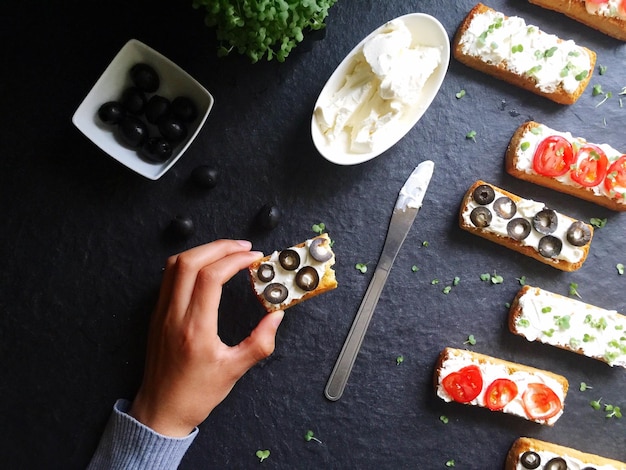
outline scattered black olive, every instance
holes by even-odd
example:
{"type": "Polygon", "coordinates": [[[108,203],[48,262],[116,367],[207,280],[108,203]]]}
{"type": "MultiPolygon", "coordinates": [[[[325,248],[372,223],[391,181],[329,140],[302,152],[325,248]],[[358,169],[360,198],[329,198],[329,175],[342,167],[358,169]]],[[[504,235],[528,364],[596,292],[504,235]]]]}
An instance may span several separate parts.
{"type": "Polygon", "coordinates": [[[332,252],[329,248],[327,239],[322,238],[314,238],[309,247],[309,252],[312,257],[316,260],[320,262],[324,262],[329,260],[332,256],[332,252]]]}
{"type": "Polygon", "coordinates": [[[124,115],[124,109],[120,102],[114,101],[110,101],[100,106],[98,113],[99,118],[106,124],[117,124],[124,115]]]}
{"type": "Polygon", "coordinates": [[[269,302],[273,304],[279,304],[287,298],[288,294],[288,289],[283,285],[279,283],[272,283],[265,287],[263,294],[265,299],[269,302]]]}
{"type": "Polygon", "coordinates": [[[143,113],[147,100],[144,92],[136,87],[129,87],[124,90],[121,97],[120,101],[124,108],[129,112],[133,114],[139,115],[143,113]]]}
{"type": "Polygon", "coordinates": [[[529,221],[523,218],[514,218],[509,221],[507,225],[507,232],[510,237],[514,239],[519,241],[523,240],[528,237],[531,231],[531,225],[529,221]]]}
{"type": "Polygon", "coordinates": [[[150,137],[141,147],[139,152],[142,157],[151,162],[156,163],[162,163],[168,160],[172,154],[172,147],[169,142],[161,137],[150,137]]]}
{"type": "Polygon", "coordinates": [[[520,460],[521,465],[525,468],[531,470],[537,469],[541,463],[541,459],[538,453],[531,451],[526,451],[521,455],[520,460]]]}
{"type": "Polygon", "coordinates": [[[584,223],[580,221],[575,221],[577,222],[572,223],[568,229],[566,235],[569,243],[575,246],[583,246],[589,243],[591,239],[591,231],[589,227],[584,223]]]}
{"type": "Polygon", "coordinates": [[[510,219],[516,214],[517,210],[516,204],[508,197],[504,196],[499,198],[494,201],[493,208],[497,215],[505,219],[510,219]]]}
{"type": "Polygon", "coordinates": [[[166,98],[162,96],[158,95],[152,95],[148,100],[145,106],[144,111],[147,120],[152,124],[156,124],[159,118],[167,114],[170,108],[170,101],[166,98]]]}
{"type": "Polygon", "coordinates": [[[495,193],[493,188],[486,184],[482,184],[477,187],[473,192],[473,198],[478,204],[485,205],[489,204],[493,201],[495,197],[495,193]]]}
{"type": "Polygon", "coordinates": [[[532,224],[535,229],[540,233],[546,235],[553,233],[557,229],[558,223],[558,217],[555,211],[547,208],[538,212],[533,218],[532,224]]]}
{"type": "Polygon", "coordinates": [[[492,218],[492,213],[488,208],[481,206],[474,208],[470,214],[470,218],[473,224],[477,227],[482,228],[487,227],[491,224],[492,218]]]}
{"type": "Polygon", "coordinates": [[[153,93],[160,87],[160,80],[158,75],[154,68],[145,63],[137,63],[131,67],[130,72],[131,79],[138,88],[148,93],[153,93]]]}
{"type": "Polygon", "coordinates": [[[180,119],[185,122],[189,123],[194,121],[197,117],[198,113],[197,108],[195,104],[189,97],[184,96],[180,96],[175,98],[172,102],[171,107],[172,114],[180,119]]]}
{"type": "Polygon", "coordinates": [[[173,143],[178,143],[185,139],[187,135],[187,127],[182,121],[171,115],[168,114],[160,117],[157,123],[159,131],[164,138],[173,143]]]}
{"type": "Polygon", "coordinates": [[[318,273],[316,269],[310,266],[305,266],[298,271],[295,277],[295,281],[298,286],[302,289],[306,291],[311,291],[315,289],[319,284],[319,277],[318,273]]]}
{"type": "Polygon", "coordinates": [[[207,165],[202,165],[197,167],[192,171],[191,176],[193,183],[203,188],[211,189],[215,187],[217,183],[218,173],[216,169],[211,167],[207,165]]]}
{"type": "Polygon", "coordinates": [[[551,235],[545,235],[539,240],[538,245],[538,250],[541,255],[547,258],[553,258],[559,255],[562,249],[562,241],[558,238],[551,235]]]}
{"type": "Polygon", "coordinates": [[[282,267],[287,270],[290,271],[296,270],[300,264],[300,257],[298,253],[294,250],[290,249],[287,249],[282,251],[279,255],[279,261],[282,267]]]}
{"type": "Polygon", "coordinates": [[[279,224],[281,215],[280,209],[275,205],[268,203],[263,206],[257,214],[256,219],[258,225],[264,229],[268,230],[272,230],[279,224]]]}
{"type": "Polygon", "coordinates": [[[195,229],[194,224],[192,219],[188,217],[177,215],[170,223],[170,228],[174,234],[181,237],[186,238],[194,234],[195,229]]]}
{"type": "Polygon", "coordinates": [[[265,282],[269,282],[274,278],[275,274],[274,269],[272,265],[267,263],[262,263],[259,267],[257,271],[257,276],[260,281],[265,282]]]}
{"type": "Polygon", "coordinates": [[[543,470],[566,470],[568,469],[566,461],[562,458],[560,457],[556,457],[547,462],[543,470]]]}
{"type": "Polygon", "coordinates": [[[120,119],[117,130],[120,138],[126,145],[132,148],[137,148],[141,147],[148,137],[148,130],[146,124],[139,118],[132,116],[125,116],[120,119]]]}

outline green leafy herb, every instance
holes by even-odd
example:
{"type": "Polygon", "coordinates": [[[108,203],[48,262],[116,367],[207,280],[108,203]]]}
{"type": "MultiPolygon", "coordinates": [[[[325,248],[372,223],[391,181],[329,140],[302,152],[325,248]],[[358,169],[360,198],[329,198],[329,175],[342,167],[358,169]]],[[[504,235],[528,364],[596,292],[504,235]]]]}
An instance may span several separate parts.
{"type": "Polygon", "coordinates": [[[355,265],[355,269],[356,269],[362,273],[366,273],[367,271],[367,265],[363,263],[358,263],[355,265]]]}
{"type": "Polygon", "coordinates": [[[429,246],[429,242],[427,241],[423,241],[422,244],[423,247],[427,247],[429,246]]]}
{"type": "Polygon", "coordinates": [[[596,410],[600,410],[601,408],[601,402],[602,398],[599,399],[590,401],[589,403],[592,408],[596,410]]]}
{"type": "Polygon", "coordinates": [[[489,281],[491,277],[491,274],[487,273],[485,273],[480,275],[480,279],[483,281],[489,281]]]}
{"type": "Polygon", "coordinates": [[[569,329],[570,327],[570,317],[569,315],[565,315],[554,319],[555,320],[555,324],[561,329],[569,329]]]}
{"type": "Polygon", "coordinates": [[[270,456],[270,450],[258,450],[256,451],[256,455],[260,460],[260,462],[262,462],[270,456]]]}
{"type": "Polygon", "coordinates": [[[440,280],[436,278],[431,281],[431,285],[435,285],[439,284],[440,280]]]}
{"type": "Polygon", "coordinates": [[[321,223],[315,224],[312,227],[313,232],[318,234],[322,234],[325,230],[325,224],[320,222],[321,223]]]}
{"type": "Polygon", "coordinates": [[[612,97],[612,93],[609,91],[610,92],[606,92],[602,101],[599,102],[596,106],[596,108],[605,103],[608,99],[612,97]]]}
{"type": "Polygon", "coordinates": [[[592,96],[596,96],[600,95],[604,93],[600,84],[597,84],[593,86],[592,92],[592,96]]]}
{"type": "Polygon", "coordinates": [[[619,275],[623,275],[625,271],[625,267],[624,264],[620,263],[619,262],[616,266],[617,271],[619,275]]]}
{"type": "Polygon", "coordinates": [[[477,134],[477,132],[473,130],[470,130],[466,135],[466,139],[470,139],[476,142],[476,140],[475,138],[477,134]]]}
{"type": "Polygon", "coordinates": [[[253,63],[265,57],[269,60],[275,59],[280,62],[284,61],[294,47],[303,40],[305,34],[311,30],[318,30],[325,27],[324,21],[328,15],[328,9],[335,4],[337,0],[319,0],[313,1],[291,0],[269,1],[233,0],[193,0],[193,8],[205,8],[205,24],[209,27],[215,27],[220,44],[218,51],[218,56],[224,56],[233,51],[247,55],[253,63]]]}
{"type": "Polygon", "coordinates": [[[530,321],[527,319],[520,319],[517,321],[517,325],[521,327],[529,327],[530,325],[530,321]]]}
{"type": "Polygon", "coordinates": [[[592,389],[593,387],[590,386],[584,382],[581,382],[580,385],[579,390],[582,392],[592,389]]]}
{"type": "Polygon", "coordinates": [[[463,98],[466,94],[466,91],[463,89],[462,89],[454,95],[457,97],[455,98],[459,99],[463,98]]]}
{"type": "Polygon", "coordinates": [[[309,442],[313,440],[321,444],[322,442],[314,436],[314,432],[311,430],[307,430],[304,436],[305,441],[309,442]]]}
{"type": "Polygon", "coordinates": [[[401,355],[399,355],[396,359],[396,365],[399,365],[404,362],[404,357],[401,355]]]}
{"type": "Polygon", "coordinates": [[[600,75],[604,75],[605,74],[607,70],[607,66],[601,65],[599,67],[599,73],[600,75]]]}
{"type": "Polygon", "coordinates": [[[578,290],[578,284],[573,282],[569,284],[569,295],[579,297],[577,298],[582,298],[579,293],[578,290]]]}
{"type": "Polygon", "coordinates": [[[607,222],[607,218],[590,218],[590,224],[597,228],[604,228],[607,222]]]}
{"type": "Polygon", "coordinates": [[[474,336],[474,335],[469,334],[468,339],[462,344],[468,344],[473,346],[476,344],[476,340],[474,336]]]}
{"type": "Polygon", "coordinates": [[[449,294],[452,289],[452,286],[445,286],[442,290],[443,293],[445,294],[449,294]]]}
{"type": "Polygon", "coordinates": [[[588,70],[583,70],[583,71],[576,75],[575,78],[577,81],[581,81],[585,79],[588,75],[588,70]]]}
{"type": "Polygon", "coordinates": [[[525,141],[526,142],[522,142],[520,147],[522,151],[523,151],[527,150],[530,146],[531,144],[529,142],[525,141]]]}
{"type": "Polygon", "coordinates": [[[604,410],[607,414],[606,413],[606,418],[610,418],[614,417],[618,419],[622,417],[622,413],[621,412],[620,407],[612,405],[606,404],[605,405],[604,410]]]}
{"type": "Polygon", "coordinates": [[[453,280],[453,286],[458,286],[458,285],[460,282],[460,277],[456,276],[455,277],[453,280]]]}
{"type": "Polygon", "coordinates": [[[554,54],[558,49],[556,46],[554,46],[549,49],[546,50],[543,55],[545,58],[549,58],[553,56],[554,54]]]}
{"type": "Polygon", "coordinates": [[[511,49],[512,53],[523,52],[524,49],[522,44],[517,44],[519,45],[513,45],[511,49]]]}
{"type": "Polygon", "coordinates": [[[522,277],[518,278],[517,279],[520,285],[524,286],[526,283],[526,276],[520,276],[522,277]]]}
{"type": "Polygon", "coordinates": [[[444,424],[448,424],[449,420],[449,418],[447,416],[443,415],[442,414],[439,418],[442,423],[444,424]]]}
{"type": "Polygon", "coordinates": [[[454,459],[449,459],[451,460],[446,461],[445,465],[447,466],[445,467],[453,467],[455,466],[455,462],[454,459]]]}
{"type": "Polygon", "coordinates": [[[411,269],[413,273],[414,272],[417,272],[419,269],[419,267],[415,265],[413,265],[411,269]]]}
{"type": "Polygon", "coordinates": [[[537,65],[532,67],[527,71],[528,76],[529,75],[533,75],[540,71],[541,71],[542,67],[541,65],[537,65]]]}
{"type": "Polygon", "coordinates": [[[495,271],[491,278],[491,283],[494,284],[499,284],[503,283],[504,280],[502,276],[495,274],[495,271]]]}
{"type": "Polygon", "coordinates": [[[552,308],[549,306],[545,306],[547,307],[543,307],[541,310],[542,313],[547,313],[551,312],[552,308]]]}

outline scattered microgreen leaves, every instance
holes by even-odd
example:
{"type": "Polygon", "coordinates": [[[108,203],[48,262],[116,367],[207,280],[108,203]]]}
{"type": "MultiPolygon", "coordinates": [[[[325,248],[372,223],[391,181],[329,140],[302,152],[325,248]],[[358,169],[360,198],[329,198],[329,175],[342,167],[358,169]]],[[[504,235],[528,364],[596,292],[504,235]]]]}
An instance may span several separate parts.
{"type": "Polygon", "coordinates": [[[357,270],[364,274],[365,273],[367,272],[367,264],[363,263],[356,263],[355,268],[357,270]]]}
{"type": "Polygon", "coordinates": [[[419,268],[417,265],[413,265],[411,268],[411,271],[415,273],[416,272],[420,269],[419,268]]]}
{"type": "Polygon", "coordinates": [[[449,418],[445,415],[441,415],[439,418],[442,423],[444,424],[448,424],[449,422],[449,418]]]}
{"type": "Polygon", "coordinates": [[[404,357],[401,355],[399,355],[396,359],[396,365],[399,365],[403,363],[404,361],[404,357]]]}
{"type": "Polygon", "coordinates": [[[526,276],[521,276],[520,278],[516,278],[520,285],[524,286],[526,283],[526,276]]]}
{"type": "Polygon", "coordinates": [[[486,273],[480,275],[480,279],[483,281],[490,281],[492,285],[493,284],[500,284],[504,281],[503,277],[499,275],[494,271],[494,274],[486,273]]]}
{"type": "Polygon", "coordinates": [[[604,94],[604,98],[595,106],[596,108],[600,106],[606,102],[606,101],[612,97],[612,92],[609,91],[604,94]]]}
{"type": "Polygon", "coordinates": [[[442,290],[443,293],[445,294],[449,294],[452,289],[452,286],[445,286],[442,290]]]}
{"type": "Polygon", "coordinates": [[[256,456],[259,458],[260,462],[262,462],[270,456],[270,450],[257,450],[256,452],[256,456]]]}
{"type": "Polygon", "coordinates": [[[466,135],[466,139],[470,139],[476,142],[476,138],[477,132],[474,130],[470,130],[466,135]]]}
{"type": "Polygon", "coordinates": [[[625,269],[625,268],[624,264],[620,263],[619,262],[616,266],[617,271],[619,275],[624,275],[625,269]]]}
{"type": "Polygon", "coordinates": [[[592,96],[596,96],[604,94],[604,90],[603,92],[602,87],[600,84],[597,84],[593,86],[592,91],[592,96]]]}
{"type": "Polygon", "coordinates": [[[422,246],[424,247],[428,247],[429,246],[429,242],[425,240],[425,241],[422,242],[422,246]]]}
{"type": "Polygon", "coordinates": [[[458,286],[458,285],[460,282],[460,277],[456,276],[455,277],[453,280],[453,286],[458,286]]]}
{"type": "Polygon", "coordinates": [[[321,223],[315,224],[312,227],[313,232],[318,234],[322,234],[325,230],[325,224],[320,222],[321,223]]]}
{"type": "Polygon", "coordinates": [[[603,75],[605,74],[607,70],[607,66],[601,65],[599,65],[599,75],[603,75]]]}
{"type": "Polygon", "coordinates": [[[321,444],[323,442],[322,441],[315,437],[314,432],[311,430],[307,430],[304,436],[305,441],[309,442],[313,440],[321,444]]]}
{"type": "Polygon", "coordinates": [[[454,459],[449,459],[451,460],[446,461],[445,465],[447,466],[445,467],[453,467],[455,466],[455,462],[454,459]]]}
{"type": "Polygon", "coordinates": [[[595,227],[597,228],[601,228],[605,227],[606,224],[608,219],[606,218],[590,218],[590,224],[595,227]]]}
{"type": "Polygon", "coordinates": [[[612,417],[618,418],[618,419],[622,417],[622,413],[621,412],[620,407],[614,405],[606,404],[605,403],[604,409],[605,413],[608,413],[604,416],[607,418],[614,418],[612,417]]]}
{"type": "Polygon", "coordinates": [[[462,98],[466,95],[466,91],[463,89],[460,90],[460,91],[455,94],[455,96],[457,99],[461,99],[462,98]]]}
{"type": "Polygon", "coordinates": [[[601,402],[602,398],[601,398],[597,400],[591,400],[589,403],[591,407],[595,410],[600,410],[601,408],[601,402]]]}
{"type": "Polygon", "coordinates": [[[584,382],[581,382],[580,385],[579,390],[582,392],[592,389],[593,387],[584,382]]]}
{"type": "Polygon", "coordinates": [[[431,281],[431,285],[435,285],[439,284],[440,280],[436,278],[431,281]]]}
{"type": "Polygon", "coordinates": [[[569,295],[579,297],[577,298],[582,298],[578,291],[578,284],[573,282],[569,284],[569,295]]]}
{"type": "Polygon", "coordinates": [[[468,339],[462,344],[468,344],[473,346],[476,344],[476,340],[474,336],[475,335],[470,334],[468,337],[468,339]]]}

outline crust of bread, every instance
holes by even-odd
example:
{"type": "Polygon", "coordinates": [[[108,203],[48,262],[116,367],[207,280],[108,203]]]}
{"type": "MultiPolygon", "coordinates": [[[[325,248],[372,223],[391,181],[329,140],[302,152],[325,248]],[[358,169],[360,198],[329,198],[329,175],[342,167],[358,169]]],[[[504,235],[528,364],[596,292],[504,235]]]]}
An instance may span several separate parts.
{"type": "MultiPolygon", "coordinates": [[[[528,285],[521,287],[512,303],[509,311],[508,322],[509,330],[514,334],[525,337],[524,333],[518,328],[518,320],[523,316],[524,312],[520,299],[527,295],[533,295],[537,297],[543,295],[550,299],[554,299],[554,302],[546,302],[544,305],[537,299],[532,303],[541,307],[551,307],[559,301],[567,304],[567,312],[570,316],[575,315],[582,317],[589,315],[593,315],[592,311],[600,311],[613,314],[622,319],[626,324],[626,316],[613,312],[605,311],[589,304],[535,287],[528,285]]],[[[537,338],[536,341],[551,345],[565,350],[596,359],[605,363],[609,363],[605,356],[594,356],[585,353],[583,349],[572,347],[570,343],[564,344],[554,344],[537,338]]],[[[596,314],[591,318],[598,321],[600,316],[596,314]]]]}
{"type": "MultiPolygon", "coordinates": [[[[580,269],[587,257],[591,241],[586,245],[579,248],[583,251],[583,255],[579,261],[575,262],[571,262],[563,259],[549,258],[542,256],[534,247],[524,245],[520,242],[509,237],[504,237],[497,234],[486,231],[464,221],[463,214],[468,205],[471,201],[473,191],[479,186],[483,184],[489,184],[479,180],[470,187],[463,198],[459,214],[459,224],[462,229],[506,247],[563,271],[571,272],[580,269]]],[[[489,183],[493,188],[507,196],[517,204],[522,198],[518,196],[489,183]]],[[[577,220],[560,213],[560,215],[574,222],[577,220]]],[[[587,224],[591,233],[591,240],[593,237],[593,227],[587,224]]]]}
{"type": "MultiPolygon", "coordinates": [[[[527,451],[542,452],[548,452],[566,458],[578,460],[581,464],[575,468],[587,466],[597,467],[608,466],[617,470],[622,470],[626,469],[626,464],[622,462],[590,453],[586,453],[579,450],[532,438],[524,437],[519,437],[512,445],[507,454],[504,470],[516,470],[519,461],[522,454],[527,451]]],[[[542,462],[541,469],[546,462],[542,462]]]]}
{"type": "MultiPolygon", "coordinates": [[[[443,368],[446,361],[458,355],[467,355],[474,361],[481,365],[492,365],[496,367],[504,367],[509,375],[519,372],[547,377],[555,381],[560,386],[563,398],[563,405],[569,388],[569,382],[565,377],[546,370],[536,368],[522,364],[501,359],[472,351],[446,347],[440,354],[435,367],[434,378],[435,393],[443,379],[443,368]]],[[[551,422],[544,420],[534,420],[526,416],[525,419],[549,426],[553,425],[556,419],[551,422]]],[[[504,410],[500,412],[506,413],[504,410]]]]}
{"type": "Polygon", "coordinates": [[[518,158],[517,157],[517,151],[522,143],[523,136],[532,129],[540,126],[541,124],[534,121],[528,121],[520,126],[513,135],[510,141],[505,154],[505,168],[508,173],[516,178],[534,183],[599,205],[617,211],[626,211],[626,204],[621,204],[614,199],[604,195],[598,195],[593,192],[591,188],[586,188],[580,185],[574,186],[563,183],[552,177],[540,175],[534,172],[527,172],[517,169],[518,158]]]}
{"type": "Polygon", "coordinates": [[[506,69],[505,65],[502,63],[496,65],[485,61],[478,56],[469,55],[464,53],[461,43],[461,38],[473,20],[474,16],[485,12],[494,10],[481,3],[477,3],[471,10],[462,22],[458,28],[453,41],[453,55],[460,62],[470,67],[531,92],[549,99],[557,103],[569,105],[575,103],[582,94],[590,81],[595,66],[596,56],[595,52],[583,47],[589,55],[590,59],[590,67],[586,78],[580,81],[578,88],[574,92],[569,93],[560,86],[553,92],[548,93],[541,90],[537,87],[534,78],[515,74],[506,69]]]}
{"type": "MultiPolygon", "coordinates": [[[[311,298],[334,289],[338,286],[334,271],[332,267],[334,264],[334,255],[324,266],[325,270],[319,281],[318,285],[314,290],[304,293],[301,297],[294,299],[288,303],[274,304],[267,301],[262,294],[257,293],[255,287],[256,279],[256,273],[260,265],[270,260],[271,255],[266,256],[253,263],[248,267],[249,277],[253,291],[260,302],[268,312],[279,310],[284,310],[311,298]]],[[[328,249],[330,249],[330,239],[328,234],[324,233],[312,239],[320,238],[326,241],[328,249]]],[[[306,246],[306,241],[293,246],[292,248],[302,248],[306,246]]]]}
{"type": "Polygon", "coordinates": [[[588,13],[586,9],[584,0],[529,0],[530,3],[561,13],[579,22],[610,36],[626,42],[626,20],[615,17],[609,17],[588,13]]]}

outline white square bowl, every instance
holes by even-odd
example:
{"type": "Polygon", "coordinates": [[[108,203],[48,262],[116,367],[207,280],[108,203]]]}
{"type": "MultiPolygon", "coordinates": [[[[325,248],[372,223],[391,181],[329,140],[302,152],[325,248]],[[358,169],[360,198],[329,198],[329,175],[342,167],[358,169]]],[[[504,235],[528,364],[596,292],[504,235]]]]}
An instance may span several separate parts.
{"type": "Polygon", "coordinates": [[[80,131],[103,151],[132,170],[152,180],[156,180],[171,168],[187,149],[206,121],[214,102],[213,96],[191,76],[170,60],[138,40],[131,39],[120,50],[95,84],[73,115],[72,122],[80,131]],[[106,102],[119,100],[124,89],[133,85],[129,73],[132,66],[140,62],[147,63],[157,71],[160,79],[160,87],[155,93],[171,100],[178,96],[187,96],[194,101],[198,109],[198,115],[195,121],[189,124],[187,137],[174,147],[172,156],[164,163],[151,163],[141,158],[135,149],[127,147],[116,138],[113,127],[102,122],[97,115],[99,107],[106,102]]]}

